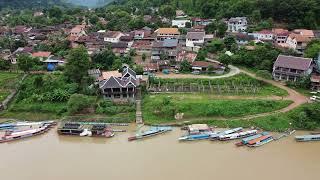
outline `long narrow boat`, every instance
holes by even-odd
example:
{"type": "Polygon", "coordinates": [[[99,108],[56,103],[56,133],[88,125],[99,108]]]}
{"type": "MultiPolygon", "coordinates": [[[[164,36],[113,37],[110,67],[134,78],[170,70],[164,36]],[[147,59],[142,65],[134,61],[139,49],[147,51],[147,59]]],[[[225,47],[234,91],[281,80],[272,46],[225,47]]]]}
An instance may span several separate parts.
{"type": "Polygon", "coordinates": [[[137,134],[134,136],[128,138],[129,141],[131,141],[145,138],[153,136],[160,134],[165,133],[172,130],[172,127],[151,127],[150,129],[142,133],[137,134]]]}
{"type": "Polygon", "coordinates": [[[0,143],[12,141],[16,140],[30,137],[42,134],[49,130],[49,126],[47,125],[45,125],[38,128],[32,129],[31,129],[23,131],[13,132],[7,131],[4,136],[0,139],[0,143]]]}
{"type": "Polygon", "coordinates": [[[216,140],[220,137],[219,136],[231,134],[242,131],[244,129],[241,127],[237,127],[239,128],[236,128],[220,132],[216,133],[212,133],[209,138],[211,140],[216,140]]]}
{"type": "Polygon", "coordinates": [[[219,136],[219,140],[222,141],[232,140],[237,139],[243,138],[251,136],[256,135],[258,131],[256,130],[248,130],[250,131],[246,131],[238,133],[228,134],[219,136]]]}
{"type": "Polygon", "coordinates": [[[15,124],[11,123],[3,123],[5,124],[0,124],[0,130],[12,129],[15,128],[15,124]]]}
{"type": "Polygon", "coordinates": [[[262,136],[259,138],[255,139],[248,142],[247,146],[252,147],[258,147],[268,143],[274,140],[272,136],[270,135],[264,135],[266,136],[262,136]]]}
{"type": "Polygon", "coordinates": [[[245,138],[241,139],[243,140],[235,144],[237,146],[242,146],[248,144],[249,141],[259,138],[262,136],[268,135],[268,132],[262,132],[262,133],[252,136],[245,138]]]}
{"type": "Polygon", "coordinates": [[[320,134],[318,135],[309,135],[295,136],[296,141],[300,142],[315,141],[320,141],[320,134]]]}
{"type": "Polygon", "coordinates": [[[192,134],[183,136],[178,139],[181,141],[189,141],[198,140],[209,139],[209,138],[211,134],[209,133],[201,133],[199,134],[192,134]]]}

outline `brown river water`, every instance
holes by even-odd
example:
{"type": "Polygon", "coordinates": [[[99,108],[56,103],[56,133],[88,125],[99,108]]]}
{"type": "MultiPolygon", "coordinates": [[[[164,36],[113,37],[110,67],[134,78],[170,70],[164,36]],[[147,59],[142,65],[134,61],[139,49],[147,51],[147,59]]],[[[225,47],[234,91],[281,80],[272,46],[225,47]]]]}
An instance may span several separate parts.
{"type": "MultiPolygon", "coordinates": [[[[178,137],[184,134],[178,128],[171,132],[144,140],[128,142],[127,138],[135,133],[133,126],[127,133],[117,133],[115,137],[109,139],[85,137],[58,136],[55,129],[43,135],[9,143],[0,144],[1,159],[0,164],[0,180],[7,180],[88,180],[106,180],[110,179],[125,180],[142,180],[146,179],[159,180],[175,180],[179,179],[188,180],[206,180],[223,179],[252,180],[256,179],[263,180],[315,180],[320,179],[320,142],[302,143],[295,142],[293,136],[272,142],[264,146],[257,148],[242,147],[238,148],[234,145],[234,141],[230,142],[212,142],[208,141],[178,142],[178,137]]],[[[294,135],[308,133],[306,132],[298,132],[294,135]]]]}

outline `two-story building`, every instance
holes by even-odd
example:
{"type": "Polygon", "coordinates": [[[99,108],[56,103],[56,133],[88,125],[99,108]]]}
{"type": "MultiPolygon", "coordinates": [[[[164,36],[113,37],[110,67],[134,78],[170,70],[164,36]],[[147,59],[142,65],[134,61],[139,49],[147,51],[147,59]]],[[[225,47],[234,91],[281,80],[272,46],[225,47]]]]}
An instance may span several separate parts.
{"type": "Polygon", "coordinates": [[[255,40],[271,42],[273,41],[274,35],[272,31],[268,30],[261,30],[261,31],[250,33],[248,34],[253,36],[255,40]]]}
{"type": "Polygon", "coordinates": [[[178,39],[180,35],[180,33],[178,29],[179,28],[160,28],[155,31],[155,32],[157,36],[157,40],[172,39],[178,39]]]}
{"type": "Polygon", "coordinates": [[[194,48],[196,47],[200,48],[204,44],[205,40],[205,32],[203,31],[195,31],[193,32],[188,32],[186,38],[186,47],[194,48]]]}
{"type": "Polygon", "coordinates": [[[229,32],[245,32],[247,29],[248,21],[247,23],[247,18],[245,17],[234,17],[230,18],[227,22],[228,29],[226,30],[229,32]]]}
{"type": "Polygon", "coordinates": [[[286,29],[279,28],[276,28],[272,29],[272,31],[274,35],[274,43],[280,45],[280,46],[286,43],[288,36],[291,33],[286,29]]]}
{"type": "Polygon", "coordinates": [[[136,94],[136,89],[139,83],[139,81],[137,78],[136,74],[133,70],[128,67],[124,67],[123,71],[120,75],[122,76],[117,75],[119,74],[112,75],[108,77],[107,76],[105,80],[100,81],[99,86],[99,87],[104,98],[109,99],[116,101],[120,100],[121,101],[125,100],[126,101],[130,101],[135,100],[136,94]]]}
{"type": "Polygon", "coordinates": [[[172,21],[172,26],[177,26],[179,28],[185,28],[187,23],[190,23],[191,26],[191,21],[187,19],[175,19],[173,20],[172,21]]]}
{"type": "Polygon", "coordinates": [[[123,32],[117,31],[109,31],[107,32],[106,32],[104,36],[104,40],[105,42],[116,43],[120,42],[120,38],[126,34],[121,33],[123,32]]]}
{"type": "Polygon", "coordinates": [[[307,46],[307,44],[312,40],[308,37],[300,34],[292,33],[290,33],[288,37],[286,42],[286,46],[291,49],[295,50],[300,53],[303,53],[307,46]]]}
{"type": "Polygon", "coordinates": [[[159,60],[175,60],[177,56],[178,39],[166,39],[162,41],[157,41],[153,42],[151,60],[155,62],[159,60]]]}
{"type": "Polygon", "coordinates": [[[272,75],[274,80],[285,81],[296,81],[301,77],[310,75],[312,72],[313,67],[312,64],[312,60],[311,58],[307,58],[297,57],[291,56],[279,55],[277,59],[274,64],[273,69],[272,75]]]}

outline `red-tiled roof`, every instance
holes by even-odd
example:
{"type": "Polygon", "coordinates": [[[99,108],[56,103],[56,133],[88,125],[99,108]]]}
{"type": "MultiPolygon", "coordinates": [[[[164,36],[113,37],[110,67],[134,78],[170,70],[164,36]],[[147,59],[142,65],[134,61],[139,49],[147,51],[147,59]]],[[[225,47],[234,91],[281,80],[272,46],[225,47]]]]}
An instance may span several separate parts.
{"type": "Polygon", "coordinates": [[[49,57],[51,54],[51,52],[47,52],[39,51],[41,52],[36,52],[31,55],[34,57],[49,57]]]}

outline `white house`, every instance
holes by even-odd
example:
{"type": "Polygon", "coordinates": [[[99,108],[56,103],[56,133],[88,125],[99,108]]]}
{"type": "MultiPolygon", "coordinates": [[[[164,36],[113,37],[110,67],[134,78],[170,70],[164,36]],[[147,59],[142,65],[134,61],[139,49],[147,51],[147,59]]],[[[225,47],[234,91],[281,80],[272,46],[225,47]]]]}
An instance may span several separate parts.
{"type": "Polygon", "coordinates": [[[205,41],[205,32],[201,31],[197,31],[199,32],[189,32],[187,33],[186,42],[186,47],[191,47],[191,48],[195,47],[199,47],[203,45],[205,41]]]}
{"type": "Polygon", "coordinates": [[[191,21],[186,19],[174,19],[176,20],[172,20],[172,26],[176,26],[180,28],[185,28],[186,27],[186,23],[191,23],[191,21]]]}
{"type": "Polygon", "coordinates": [[[274,35],[272,31],[266,30],[262,30],[262,31],[250,33],[248,34],[253,36],[255,40],[266,41],[273,41],[274,35]]]}
{"type": "Polygon", "coordinates": [[[117,43],[120,42],[120,39],[123,35],[124,37],[124,34],[118,31],[107,31],[109,32],[105,33],[104,41],[113,43],[117,43]]]}
{"type": "Polygon", "coordinates": [[[228,26],[228,30],[226,31],[231,32],[245,32],[247,29],[247,18],[245,17],[232,17],[234,18],[230,18],[227,22],[228,26]]]}
{"type": "Polygon", "coordinates": [[[296,50],[298,52],[303,53],[305,49],[307,46],[307,45],[311,40],[310,38],[299,34],[291,33],[288,37],[286,41],[286,45],[288,48],[296,50]]]}

